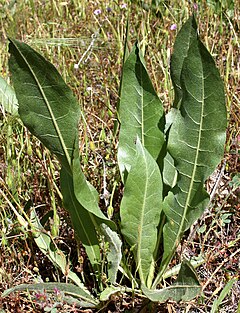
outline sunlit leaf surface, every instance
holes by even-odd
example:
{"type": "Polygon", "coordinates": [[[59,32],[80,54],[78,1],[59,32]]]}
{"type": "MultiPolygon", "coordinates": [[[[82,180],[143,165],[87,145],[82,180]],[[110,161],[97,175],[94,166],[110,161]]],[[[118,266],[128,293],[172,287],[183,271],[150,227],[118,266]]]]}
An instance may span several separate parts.
{"type": "Polygon", "coordinates": [[[19,113],[23,122],[35,136],[39,138],[48,149],[58,157],[64,167],[70,170],[71,161],[74,149],[74,145],[78,134],[78,125],[80,113],[79,105],[70,88],[66,85],[61,76],[53,65],[42,57],[42,56],[27,45],[16,40],[10,39],[9,50],[11,55],[9,64],[13,82],[19,104],[19,113]]]}
{"type": "MultiPolygon", "coordinates": [[[[220,161],[223,155],[224,149],[226,126],[226,110],[224,98],[224,91],[223,84],[218,71],[210,54],[200,41],[197,36],[193,36],[185,57],[182,68],[180,82],[181,84],[182,96],[180,108],[177,112],[170,130],[168,144],[168,151],[174,160],[178,172],[177,185],[168,195],[164,202],[164,213],[166,214],[168,221],[164,228],[164,244],[163,267],[167,265],[180,241],[182,235],[202,213],[208,202],[208,195],[204,188],[204,182],[213,171],[220,161]]],[[[191,18],[183,27],[181,34],[185,32],[192,37],[193,31],[197,32],[196,25],[194,18],[191,18]],[[189,32],[189,25],[190,21],[193,29],[189,32]]],[[[175,53],[179,52],[175,48],[175,53]]]]}
{"type": "Polygon", "coordinates": [[[159,128],[159,123],[163,115],[163,107],[154,89],[151,81],[148,75],[144,60],[139,49],[137,44],[136,44],[126,61],[123,68],[123,73],[119,109],[119,116],[121,124],[119,141],[118,158],[120,171],[123,177],[125,169],[129,172],[132,161],[135,155],[136,149],[135,143],[138,136],[143,145],[156,160],[162,147],[164,141],[162,132],[159,128]]]}
{"type": "Polygon", "coordinates": [[[137,140],[136,147],[137,151],[131,167],[125,187],[124,194],[121,204],[120,210],[121,218],[122,233],[134,252],[135,257],[140,276],[142,282],[149,285],[151,284],[151,280],[147,283],[148,277],[154,265],[154,252],[157,240],[157,229],[160,219],[162,195],[162,181],[160,171],[157,164],[153,158],[143,146],[138,138],[137,140]]]}

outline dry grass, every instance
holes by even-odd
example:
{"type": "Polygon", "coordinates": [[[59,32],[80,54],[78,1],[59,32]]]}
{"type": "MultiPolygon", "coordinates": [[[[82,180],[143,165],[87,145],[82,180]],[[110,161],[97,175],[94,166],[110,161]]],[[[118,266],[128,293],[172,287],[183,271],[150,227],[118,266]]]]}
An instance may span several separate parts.
{"type": "MultiPolygon", "coordinates": [[[[114,184],[119,182],[119,175],[116,165],[116,153],[117,139],[114,134],[114,124],[117,101],[127,11],[120,7],[124,2],[108,0],[108,11],[104,0],[90,1],[80,0],[64,1],[54,0],[50,1],[28,0],[18,2],[7,0],[0,3],[1,26],[0,65],[2,77],[9,78],[8,70],[7,35],[22,40],[43,53],[58,69],[79,100],[83,115],[80,128],[81,146],[85,173],[101,194],[103,186],[103,167],[98,154],[105,158],[107,169],[107,189],[112,192],[114,184]],[[95,9],[101,9],[101,15],[94,15],[95,9]],[[78,71],[73,67],[81,59],[78,71]],[[93,34],[97,37],[93,43],[93,34]]],[[[203,288],[202,296],[187,304],[177,304],[170,301],[158,307],[144,307],[141,312],[210,312],[213,302],[219,295],[226,283],[233,278],[239,278],[240,232],[240,169],[239,165],[240,141],[240,101],[238,97],[240,72],[238,31],[239,31],[239,13],[237,4],[233,5],[234,1],[219,1],[223,6],[209,5],[210,1],[200,1],[196,13],[202,40],[215,58],[225,85],[229,124],[224,159],[208,183],[208,189],[212,196],[212,200],[203,217],[194,226],[186,236],[173,262],[177,262],[182,255],[193,256],[203,255],[206,261],[198,270],[203,288]]],[[[38,250],[31,237],[31,233],[24,228],[23,219],[27,219],[28,212],[26,203],[30,199],[42,217],[52,208],[56,206],[61,223],[60,231],[56,233],[53,219],[48,228],[60,243],[65,242],[61,247],[71,259],[76,271],[81,271],[82,262],[78,257],[78,250],[72,232],[68,225],[68,217],[62,208],[61,197],[58,187],[58,163],[26,129],[15,119],[3,112],[0,121],[0,191],[0,234],[1,238],[0,253],[0,291],[20,283],[30,283],[39,277],[43,279],[57,280],[61,275],[47,259],[38,250]],[[20,217],[16,218],[13,209],[17,210],[20,217]]],[[[184,0],[178,1],[164,1],[157,16],[150,10],[144,10],[136,4],[130,15],[130,39],[133,44],[137,36],[146,54],[147,65],[157,91],[166,109],[170,107],[173,98],[173,94],[169,73],[169,57],[171,53],[176,32],[170,30],[170,25],[176,23],[179,29],[181,25],[194,10],[193,5],[184,0]]],[[[32,295],[14,294],[0,302],[0,312],[42,312],[38,304],[34,303],[32,295]]],[[[101,312],[140,312],[140,300],[136,298],[119,298],[101,312]]],[[[235,281],[232,289],[221,305],[220,312],[236,312],[240,296],[240,283],[235,281]]],[[[114,193],[113,204],[117,215],[122,190],[118,185],[114,193]]],[[[63,306],[58,312],[90,312],[63,306]]]]}

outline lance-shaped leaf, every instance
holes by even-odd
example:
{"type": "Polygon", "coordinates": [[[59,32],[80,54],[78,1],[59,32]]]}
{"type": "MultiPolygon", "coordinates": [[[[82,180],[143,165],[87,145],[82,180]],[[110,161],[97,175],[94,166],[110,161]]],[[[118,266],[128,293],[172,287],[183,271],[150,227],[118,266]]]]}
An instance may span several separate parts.
{"type": "Polygon", "coordinates": [[[100,227],[101,220],[85,209],[83,207],[76,198],[74,191],[73,184],[73,179],[71,175],[62,167],[60,179],[61,181],[61,188],[63,196],[64,206],[68,211],[71,217],[71,220],[77,237],[82,243],[86,250],[86,252],[92,265],[97,265],[100,261],[100,251],[99,244],[96,232],[96,228],[100,227]]]}
{"type": "Polygon", "coordinates": [[[32,230],[34,237],[34,239],[38,247],[49,259],[52,263],[62,271],[62,273],[73,281],[83,290],[85,290],[85,292],[90,294],[86,287],[83,284],[77,275],[77,274],[68,269],[66,257],[62,251],[55,245],[52,239],[48,233],[45,230],[41,224],[35,210],[32,207],[31,212],[31,224],[32,230]]]}
{"type": "Polygon", "coordinates": [[[136,154],[132,162],[132,166],[128,176],[124,191],[124,195],[122,200],[120,209],[122,233],[129,244],[133,249],[134,254],[141,281],[144,285],[151,286],[153,276],[155,256],[154,253],[157,241],[157,229],[160,219],[162,196],[162,180],[159,168],[156,162],[147,150],[143,146],[137,137],[136,150],[136,154]]]}
{"type": "Polygon", "coordinates": [[[179,108],[181,104],[182,94],[182,89],[180,79],[181,81],[181,74],[184,61],[188,54],[188,51],[192,41],[196,41],[197,37],[197,32],[196,30],[197,26],[194,17],[190,17],[187,22],[183,25],[176,38],[174,45],[173,53],[171,57],[170,70],[175,93],[174,107],[179,108]]]}
{"type": "Polygon", "coordinates": [[[61,292],[62,296],[62,301],[64,301],[69,304],[74,304],[81,307],[85,307],[90,308],[95,307],[98,305],[99,301],[92,296],[87,292],[79,287],[72,284],[62,283],[57,282],[53,283],[42,283],[28,284],[24,284],[18,285],[3,292],[2,297],[7,297],[10,293],[18,291],[37,291],[56,294],[56,291],[61,292]]]}
{"type": "Polygon", "coordinates": [[[144,60],[139,49],[138,44],[136,44],[125,63],[123,69],[121,91],[121,95],[119,107],[119,116],[121,124],[119,139],[118,158],[119,166],[122,177],[124,176],[124,170],[130,171],[132,161],[135,155],[136,149],[135,143],[138,136],[143,145],[156,160],[164,142],[163,132],[159,128],[159,122],[163,116],[163,107],[155,91],[147,72],[144,60]]]}
{"type": "MultiPolygon", "coordinates": [[[[179,242],[184,231],[188,229],[195,220],[200,217],[208,201],[208,196],[203,187],[205,181],[221,160],[224,150],[226,123],[226,109],[225,105],[223,84],[218,71],[210,54],[197,37],[190,44],[187,55],[184,61],[181,76],[181,86],[183,94],[181,106],[174,120],[170,130],[168,144],[168,150],[175,162],[178,173],[178,180],[177,185],[172,192],[165,198],[164,205],[164,213],[166,214],[168,221],[164,228],[164,252],[162,264],[162,271],[164,271],[172,256],[179,242]]],[[[193,27],[197,33],[196,25],[193,22],[193,27]]]]}
{"type": "Polygon", "coordinates": [[[78,123],[80,114],[78,102],[54,66],[26,44],[18,42],[17,40],[10,39],[9,50],[11,55],[9,64],[13,83],[19,104],[19,113],[23,122],[35,136],[39,138],[48,149],[58,157],[63,166],[70,170],[70,167],[74,146],[78,131],[78,123]]]}
{"type": "Polygon", "coordinates": [[[142,289],[144,293],[151,301],[158,302],[164,302],[170,299],[177,301],[189,301],[194,298],[199,294],[201,290],[201,286],[198,280],[195,272],[191,265],[188,261],[183,261],[179,273],[178,277],[175,283],[169,287],[161,289],[155,290],[149,289],[142,285],[142,289]]]}
{"type": "Polygon", "coordinates": [[[5,111],[6,111],[16,116],[18,115],[18,103],[14,89],[1,77],[0,78],[0,105],[2,105],[5,111]]]}

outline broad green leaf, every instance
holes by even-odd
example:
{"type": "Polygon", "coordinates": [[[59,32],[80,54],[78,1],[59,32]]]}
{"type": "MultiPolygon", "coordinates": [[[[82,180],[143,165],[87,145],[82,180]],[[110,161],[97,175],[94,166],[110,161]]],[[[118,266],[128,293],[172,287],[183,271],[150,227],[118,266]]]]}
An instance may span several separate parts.
{"type": "Polygon", "coordinates": [[[179,108],[181,104],[181,100],[183,95],[182,91],[181,80],[181,76],[183,64],[188,54],[189,47],[193,41],[197,41],[197,30],[196,32],[197,26],[194,17],[190,17],[187,22],[183,25],[176,38],[174,45],[173,53],[171,57],[170,68],[171,76],[174,88],[175,93],[174,106],[175,108],[179,108]]]}
{"type": "Polygon", "coordinates": [[[18,103],[14,89],[1,77],[0,78],[0,105],[2,105],[5,111],[12,114],[13,115],[17,116],[18,114],[18,103]]]}
{"type": "Polygon", "coordinates": [[[136,154],[132,162],[132,166],[126,183],[120,209],[122,233],[129,244],[132,247],[140,276],[141,282],[150,287],[154,269],[154,253],[157,241],[157,230],[160,220],[160,215],[162,207],[162,180],[159,168],[156,162],[147,150],[143,146],[137,137],[136,150],[136,154]]]}
{"type": "Polygon", "coordinates": [[[56,69],[51,63],[44,59],[41,55],[25,44],[10,38],[9,51],[11,55],[9,64],[14,87],[19,104],[19,113],[23,122],[34,135],[41,140],[44,145],[53,153],[57,156],[64,167],[70,170],[73,151],[78,132],[78,124],[80,113],[79,105],[76,99],[73,95],[70,89],[65,83],[56,69]]]}
{"type": "MultiPolygon", "coordinates": [[[[87,181],[82,171],[80,164],[79,156],[78,145],[74,152],[74,156],[72,164],[73,170],[73,181],[75,197],[83,208],[91,213],[92,218],[97,217],[97,218],[102,220],[102,223],[106,223],[107,225],[113,229],[117,229],[113,221],[109,220],[103,213],[99,207],[98,202],[99,202],[99,198],[97,190],[87,181]]],[[[100,224],[96,222],[96,225],[100,226],[100,224]]]]}
{"type": "Polygon", "coordinates": [[[100,249],[98,240],[96,230],[101,225],[101,220],[93,215],[82,206],[76,198],[74,193],[73,182],[72,176],[62,167],[60,179],[61,183],[61,188],[63,196],[64,207],[67,209],[71,217],[71,220],[77,237],[82,243],[85,248],[90,261],[93,266],[98,265],[100,261],[100,249]]]}
{"type": "Polygon", "coordinates": [[[119,116],[121,124],[119,139],[118,158],[119,166],[122,178],[126,169],[129,172],[136,150],[135,142],[138,136],[143,145],[156,160],[164,142],[163,132],[159,128],[159,123],[163,116],[163,107],[155,91],[147,72],[144,60],[139,49],[138,44],[136,44],[123,66],[122,82],[120,103],[119,106],[119,116]]]}
{"type": "Polygon", "coordinates": [[[39,219],[37,216],[36,212],[32,207],[31,212],[31,225],[34,237],[34,239],[38,247],[48,258],[54,265],[60,269],[65,276],[69,278],[85,291],[86,293],[90,293],[89,292],[83,284],[77,275],[68,268],[69,263],[67,265],[66,257],[62,251],[56,246],[50,236],[46,231],[41,224],[39,219]]]}
{"type": "MultiPolygon", "coordinates": [[[[164,201],[164,212],[167,217],[168,221],[164,227],[164,252],[162,264],[162,270],[159,274],[154,286],[155,285],[167,266],[183,234],[202,213],[208,202],[208,195],[204,188],[204,182],[213,171],[220,161],[223,155],[224,149],[226,126],[226,110],[224,98],[224,88],[218,71],[210,54],[197,37],[191,43],[184,61],[181,76],[181,86],[183,94],[180,110],[177,113],[170,129],[167,150],[173,158],[178,172],[178,178],[176,187],[170,192],[164,201]]],[[[197,32],[196,25],[197,24],[193,23],[194,30],[197,32]]]]}
{"type": "Polygon", "coordinates": [[[151,301],[158,302],[164,302],[170,299],[177,301],[189,301],[194,298],[200,293],[201,289],[201,285],[200,285],[194,270],[190,264],[186,261],[183,261],[181,267],[178,277],[175,283],[169,287],[161,289],[155,290],[149,289],[142,285],[142,289],[144,293],[151,301]]]}
{"type": "Polygon", "coordinates": [[[102,224],[101,226],[101,230],[105,238],[105,242],[108,243],[107,262],[108,260],[108,278],[111,283],[116,283],[117,275],[117,274],[122,257],[121,246],[122,248],[122,243],[117,233],[111,230],[106,224],[102,224]]]}
{"type": "Polygon", "coordinates": [[[75,303],[78,306],[90,308],[91,307],[96,307],[98,304],[100,302],[84,290],[79,287],[72,284],[69,284],[56,282],[54,283],[44,283],[24,284],[18,285],[3,292],[2,297],[3,298],[9,295],[10,293],[18,291],[38,291],[43,292],[43,290],[48,293],[55,293],[56,289],[63,293],[63,301],[67,302],[67,303],[71,304],[75,303]]]}

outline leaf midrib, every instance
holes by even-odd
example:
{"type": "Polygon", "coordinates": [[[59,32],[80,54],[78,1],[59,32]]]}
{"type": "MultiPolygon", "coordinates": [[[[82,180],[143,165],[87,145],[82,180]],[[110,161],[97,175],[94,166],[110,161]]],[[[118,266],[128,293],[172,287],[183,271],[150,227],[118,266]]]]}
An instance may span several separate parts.
{"type": "MultiPolygon", "coordinates": [[[[145,206],[146,201],[146,197],[147,181],[145,181],[144,195],[142,208],[140,224],[140,227],[138,231],[139,236],[138,239],[139,244],[138,245],[137,257],[138,261],[137,267],[139,268],[139,273],[141,281],[142,281],[146,280],[144,278],[141,259],[141,255],[142,235],[143,222],[145,206]]],[[[144,144],[144,109],[143,92],[143,88],[140,84],[141,98],[141,144],[142,142],[141,150],[143,150],[144,144]]],[[[147,171],[146,161],[144,153],[143,154],[144,158],[144,162],[146,171],[147,176],[148,174],[148,169],[147,171]]],[[[140,73],[141,81],[142,83],[143,79],[142,67],[140,67],[140,73]]],[[[140,56],[139,58],[139,62],[141,63],[140,56]]]]}
{"type": "MultiPolygon", "coordinates": [[[[146,193],[147,187],[147,178],[145,181],[144,195],[143,202],[142,208],[143,207],[141,214],[140,227],[138,231],[139,236],[138,239],[139,244],[138,245],[138,251],[137,253],[138,255],[137,260],[138,258],[138,262],[137,266],[139,267],[139,273],[141,281],[144,281],[142,266],[141,259],[141,251],[142,237],[143,221],[146,204],[146,197],[147,191],[146,193]]],[[[148,177],[148,170],[146,164],[146,160],[144,152],[143,154],[144,158],[144,162],[146,171],[146,177],[148,177]]],[[[142,146],[141,149],[142,150],[143,150],[142,146]]]]}
{"type": "Polygon", "coordinates": [[[64,142],[63,137],[56,121],[52,110],[44,91],[38,79],[30,65],[27,60],[24,56],[21,51],[15,43],[11,40],[12,43],[15,47],[26,64],[28,68],[33,76],[38,87],[45,103],[47,107],[53,123],[57,134],[59,138],[60,142],[66,158],[69,165],[71,168],[71,161],[70,156],[68,152],[64,142]]]}
{"type": "MultiPolygon", "coordinates": [[[[143,92],[143,88],[141,85],[141,124],[142,122],[141,127],[142,132],[141,135],[142,143],[143,147],[145,145],[144,142],[144,107],[143,92]]],[[[142,68],[141,66],[140,69],[141,82],[143,81],[143,77],[142,68]]],[[[141,64],[141,62],[140,57],[139,55],[139,60],[141,64]]],[[[143,63],[142,65],[144,66],[143,63]]]]}
{"type": "Polygon", "coordinates": [[[192,172],[191,179],[188,192],[183,214],[177,234],[174,244],[174,247],[176,247],[179,238],[180,238],[184,224],[186,217],[187,211],[189,206],[191,194],[192,194],[192,190],[196,173],[197,166],[198,162],[197,161],[199,156],[200,150],[201,141],[202,127],[203,122],[204,104],[204,84],[203,65],[202,67],[202,97],[201,104],[202,102],[201,109],[201,113],[199,127],[198,139],[196,153],[195,157],[193,170],[192,172]]]}
{"type": "MultiPolygon", "coordinates": [[[[178,241],[181,235],[184,224],[186,217],[187,212],[190,201],[191,194],[197,167],[197,160],[199,156],[200,147],[202,130],[203,119],[204,105],[204,75],[202,75],[202,97],[201,104],[202,102],[201,111],[201,116],[199,125],[199,129],[198,140],[195,159],[194,161],[194,165],[191,177],[190,185],[189,186],[189,190],[185,204],[183,213],[180,224],[178,228],[177,235],[176,233],[174,244],[173,242],[173,247],[172,251],[169,255],[164,264],[161,270],[157,276],[153,284],[153,288],[156,287],[156,286],[158,282],[158,278],[162,276],[166,269],[172,257],[175,252],[178,241]]],[[[203,65],[202,67],[202,74],[203,72],[203,65]]]]}
{"type": "MultiPolygon", "coordinates": [[[[201,112],[199,128],[198,140],[196,152],[196,156],[195,157],[193,170],[189,187],[189,191],[187,196],[186,203],[184,209],[184,214],[182,219],[180,225],[177,238],[179,238],[181,234],[184,224],[185,218],[186,220],[186,215],[190,201],[191,193],[192,195],[192,190],[196,173],[198,163],[197,161],[199,157],[201,142],[202,135],[201,137],[202,131],[203,117],[204,112],[205,98],[204,80],[203,69],[203,65],[202,67],[202,97],[201,104],[202,102],[201,108],[201,112]]],[[[175,240],[175,244],[176,246],[176,242],[175,240]]]]}

